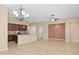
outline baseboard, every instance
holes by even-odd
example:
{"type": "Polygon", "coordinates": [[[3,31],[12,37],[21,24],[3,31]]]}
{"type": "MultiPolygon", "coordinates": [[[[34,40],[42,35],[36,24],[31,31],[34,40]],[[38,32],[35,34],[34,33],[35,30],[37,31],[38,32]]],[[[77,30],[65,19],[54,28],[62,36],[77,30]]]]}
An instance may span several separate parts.
{"type": "Polygon", "coordinates": [[[64,40],[66,39],[61,39],[51,38],[47,39],[50,40],[64,40]]]}
{"type": "Polygon", "coordinates": [[[79,43],[79,41],[75,40],[70,40],[72,41],[69,40],[64,42],[76,43],[79,43]]]}
{"type": "Polygon", "coordinates": [[[36,41],[38,40],[33,40],[26,42],[18,43],[18,45],[25,44],[36,41]]]}
{"type": "Polygon", "coordinates": [[[42,40],[48,40],[50,38],[42,38],[42,40]]]}
{"type": "Polygon", "coordinates": [[[0,50],[0,52],[2,52],[8,50],[8,48],[0,50]]]}
{"type": "Polygon", "coordinates": [[[72,40],[74,41],[70,41],[70,42],[79,43],[79,41],[78,41],[72,40]]]}

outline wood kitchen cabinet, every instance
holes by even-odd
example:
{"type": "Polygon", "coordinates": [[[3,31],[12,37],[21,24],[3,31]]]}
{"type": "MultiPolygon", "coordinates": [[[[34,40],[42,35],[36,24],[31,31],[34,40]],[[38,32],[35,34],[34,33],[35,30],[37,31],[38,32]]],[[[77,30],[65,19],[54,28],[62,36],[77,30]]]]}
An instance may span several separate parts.
{"type": "Polygon", "coordinates": [[[14,42],[17,43],[17,35],[8,35],[8,42],[12,41],[16,41],[14,42]]]}
{"type": "Polygon", "coordinates": [[[17,24],[8,23],[8,31],[16,31],[18,26],[18,29],[19,27],[20,31],[27,31],[27,25],[17,24]]]}
{"type": "MultiPolygon", "coordinates": [[[[8,23],[8,31],[15,31],[16,33],[17,29],[17,28],[21,31],[27,31],[27,25],[17,24],[8,23]]],[[[15,41],[16,44],[17,42],[17,36],[15,32],[15,34],[13,33],[14,34],[10,34],[9,33],[8,38],[9,43],[11,41],[15,41]]]]}
{"type": "Polygon", "coordinates": [[[20,30],[22,31],[26,31],[27,30],[27,26],[25,25],[18,25],[20,24],[17,25],[20,30]]]}

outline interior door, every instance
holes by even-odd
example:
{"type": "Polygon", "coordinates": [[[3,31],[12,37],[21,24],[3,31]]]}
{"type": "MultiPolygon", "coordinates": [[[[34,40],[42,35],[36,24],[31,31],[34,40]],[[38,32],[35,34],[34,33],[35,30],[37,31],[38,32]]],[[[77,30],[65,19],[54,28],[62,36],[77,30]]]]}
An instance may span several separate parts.
{"type": "Polygon", "coordinates": [[[65,24],[63,23],[59,24],[49,24],[48,27],[48,37],[52,39],[53,37],[53,40],[57,39],[65,39],[65,24]],[[55,38],[56,39],[54,39],[54,38],[55,38]]]}

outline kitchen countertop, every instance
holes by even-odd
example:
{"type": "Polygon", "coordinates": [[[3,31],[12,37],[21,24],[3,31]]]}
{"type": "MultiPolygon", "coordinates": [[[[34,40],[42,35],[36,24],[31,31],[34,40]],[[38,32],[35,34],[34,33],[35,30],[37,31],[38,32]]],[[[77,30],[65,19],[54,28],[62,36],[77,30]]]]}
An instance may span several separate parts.
{"type": "Polygon", "coordinates": [[[26,31],[21,31],[20,30],[20,34],[19,33],[17,34],[16,33],[16,31],[8,31],[8,35],[22,35],[26,35],[30,34],[26,31]]]}
{"type": "Polygon", "coordinates": [[[30,35],[27,33],[23,34],[7,34],[10,35],[30,35]]]}

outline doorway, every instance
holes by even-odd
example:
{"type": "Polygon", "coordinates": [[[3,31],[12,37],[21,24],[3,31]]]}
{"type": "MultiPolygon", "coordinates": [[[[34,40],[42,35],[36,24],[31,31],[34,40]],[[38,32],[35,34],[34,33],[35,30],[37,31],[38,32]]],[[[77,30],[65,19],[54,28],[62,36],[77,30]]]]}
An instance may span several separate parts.
{"type": "Polygon", "coordinates": [[[37,26],[36,29],[37,40],[42,40],[43,38],[42,39],[43,33],[42,34],[43,31],[43,27],[41,26],[37,26]]]}

